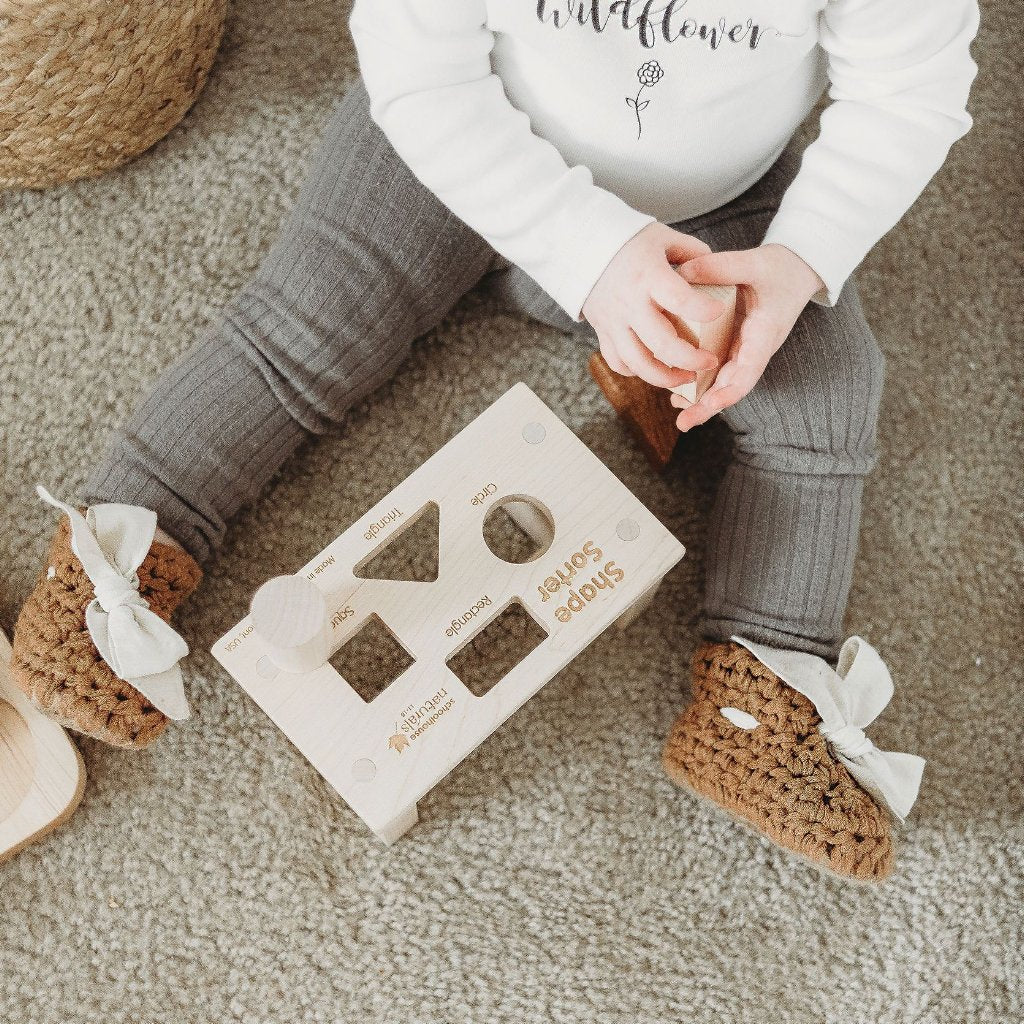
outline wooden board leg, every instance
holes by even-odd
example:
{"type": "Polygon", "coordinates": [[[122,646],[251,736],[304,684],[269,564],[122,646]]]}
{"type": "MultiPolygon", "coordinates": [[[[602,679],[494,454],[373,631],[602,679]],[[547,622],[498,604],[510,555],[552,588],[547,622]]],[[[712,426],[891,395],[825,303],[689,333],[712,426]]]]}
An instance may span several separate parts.
{"type": "Polygon", "coordinates": [[[375,831],[378,836],[386,845],[391,845],[399,839],[414,825],[418,822],[418,808],[416,804],[412,804],[382,828],[375,831]]]}
{"type": "Polygon", "coordinates": [[[626,628],[630,625],[650,606],[663,579],[659,579],[638,597],[615,622],[616,627],[621,630],[626,628]]]}

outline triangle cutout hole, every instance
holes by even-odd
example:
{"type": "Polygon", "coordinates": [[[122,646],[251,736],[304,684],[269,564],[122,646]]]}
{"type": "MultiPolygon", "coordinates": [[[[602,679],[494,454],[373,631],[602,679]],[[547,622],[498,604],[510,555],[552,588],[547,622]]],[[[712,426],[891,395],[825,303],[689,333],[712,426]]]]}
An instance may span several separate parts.
{"type": "Polygon", "coordinates": [[[353,573],[357,578],[397,581],[432,582],[437,581],[439,569],[439,537],[440,515],[439,506],[434,502],[427,502],[390,536],[354,567],[353,573]]]}

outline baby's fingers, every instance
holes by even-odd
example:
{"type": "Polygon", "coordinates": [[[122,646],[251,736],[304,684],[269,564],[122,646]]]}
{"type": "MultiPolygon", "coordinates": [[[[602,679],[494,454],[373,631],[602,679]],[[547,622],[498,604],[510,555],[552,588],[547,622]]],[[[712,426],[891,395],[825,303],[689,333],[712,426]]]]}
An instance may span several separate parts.
{"type": "Polygon", "coordinates": [[[624,333],[615,339],[615,347],[624,362],[634,374],[656,387],[669,388],[676,387],[693,379],[693,373],[671,367],[656,359],[632,330],[627,328],[624,333]]]}
{"type": "Polygon", "coordinates": [[[737,285],[751,283],[755,278],[758,267],[758,258],[752,250],[740,250],[736,251],[721,251],[698,256],[682,265],[679,271],[685,279],[692,284],[717,285],[737,285]]]}
{"type": "Polygon", "coordinates": [[[677,418],[677,426],[680,431],[684,432],[706,422],[714,416],[740,401],[748,392],[743,387],[736,385],[732,385],[705,394],[700,401],[688,409],[684,409],[677,418]]]}
{"type": "Polygon", "coordinates": [[[721,406],[716,402],[708,398],[707,394],[695,404],[685,409],[679,413],[675,424],[681,432],[685,432],[704,423],[718,413],[730,403],[721,406]]]}
{"type": "Polygon", "coordinates": [[[651,297],[658,305],[681,319],[703,323],[713,321],[723,314],[724,308],[722,303],[700,290],[691,286],[680,274],[680,272],[670,267],[665,267],[663,271],[659,271],[651,285],[651,297]]]}
{"type": "Polygon", "coordinates": [[[615,346],[609,341],[603,338],[599,340],[599,345],[601,354],[609,368],[615,373],[625,377],[631,377],[636,376],[625,363],[620,356],[615,346]]]}
{"type": "Polygon", "coordinates": [[[732,359],[724,365],[717,378],[715,384],[698,401],[689,408],[684,408],[677,420],[677,428],[684,432],[705,422],[725,409],[737,403],[751,391],[760,377],[762,371],[757,369],[751,364],[743,365],[732,359]]]}
{"type": "Polygon", "coordinates": [[[679,337],[675,329],[669,321],[661,312],[651,306],[637,313],[632,324],[634,330],[641,341],[654,356],[668,367],[679,368],[694,372],[718,368],[719,360],[710,353],[699,349],[679,337]]]}

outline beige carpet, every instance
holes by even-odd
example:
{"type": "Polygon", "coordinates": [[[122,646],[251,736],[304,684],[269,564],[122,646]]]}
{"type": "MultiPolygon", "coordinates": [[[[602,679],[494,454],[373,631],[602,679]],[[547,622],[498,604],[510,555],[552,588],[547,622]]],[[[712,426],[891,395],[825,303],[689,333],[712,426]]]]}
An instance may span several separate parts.
{"type": "MultiPolygon", "coordinates": [[[[849,627],[878,646],[892,665],[898,693],[873,738],[929,758],[922,796],[904,833],[897,875],[880,889],[853,888],[819,876],[670,787],[659,770],[659,745],[684,697],[702,574],[704,517],[723,467],[724,433],[714,426],[691,438],[666,479],[652,477],[585,375],[585,352],[556,333],[502,314],[477,296],[422,346],[395,382],[295,464],[233,532],[229,549],[182,622],[195,651],[188,680],[197,715],[140,756],[82,743],[90,778],[83,806],[63,830],[0,868],[0,1020],[14,1024],[84,1022],[615,1022],[1009,1022],[1023,1017],[1024,867],[1021,665],[1021,240],[1024,182],[1020,144],[1021,56],[1017,2],[988,3],[973,104],[978,124],[912,213],[872,256],[862,276],[870,313],[890,362],[881,465],[871,481],[849,627]],[[399,845],[385,850],[204,651],[242,612],[264,578],[295,569],[515,381],[526,380],[689,546],[690,554],[628,638],[607,635],[579,658],[423,803],[423,822],[399,845]]],[[[32,497],[35,481],[72,496],[110,431],[161,369],[177,357],[255,268],[296,191],[321,122],[356,70],[342,2],[243,0],[233,5],[229,32],[210,86],[187,121],[156,149],[116,175],[43,194],[0,195],[1,623],[8,632],[39,567],[55,518],[32,497]]]]}

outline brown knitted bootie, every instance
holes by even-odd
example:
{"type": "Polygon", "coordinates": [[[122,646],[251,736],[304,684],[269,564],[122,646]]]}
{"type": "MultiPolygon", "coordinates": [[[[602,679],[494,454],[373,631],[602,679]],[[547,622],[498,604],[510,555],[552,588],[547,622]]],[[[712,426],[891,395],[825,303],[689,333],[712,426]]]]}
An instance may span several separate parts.
{"type": "Polygon", "coordinates": [[[821,718],[810,700],[785,683],[748,650],[737,643],[705,643],[693,658],[693,702],[675,723],[664,749],[663,763],[671,780],[709,799],[750,824],[773,841],[818,865],[857,880],[882,880],[892,869],[893,849],[889,814],[852,776],[848,768],[835,757],[820,729],[821,718]]]}
{"type": "MultiPolygon", "coordinates": [[[[62,725],[119,747],[142,748],[154,741],[165,729],[169,718],[124,679],[118,677],[101,656],[87,628],[86,610],[98,593],[72,548],[69,524],[65,519],[59,526],[51,546],[47,567],[21,612],[16,627],[13,646],[12,674],[16,683],[35,705],[62,725]]],[[[138,592],[154,614],[167,623],[176,607],[196,589],[203,574],[191,555],[173,546],[154,541],[137,569],[138,592]]]]}

